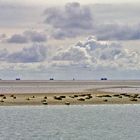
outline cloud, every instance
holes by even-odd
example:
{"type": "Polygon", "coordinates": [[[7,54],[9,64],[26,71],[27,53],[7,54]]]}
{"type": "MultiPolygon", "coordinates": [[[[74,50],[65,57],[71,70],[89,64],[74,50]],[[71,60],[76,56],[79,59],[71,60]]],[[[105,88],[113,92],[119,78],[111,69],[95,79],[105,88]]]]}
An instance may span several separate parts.
{"type": "Polygon", "coordinates": [[[33,31],[26,31],[21,34],[15,34],[11,36],[11,37],[6,40],[7,43],[18,43],[16,44],[20,43],[19,44],[31,42],[46,42],[47,41],[47,37],[45,33],[41,32],[33,31]]]}
{"type": "Polygon", "coordinates": [[[136,4],[104,4],[82,5],[76,2],[68,3],[63,6],[51,7],[46,9],[43,16],[41,16],[44,9],[43,7],[31,5],[23,5],[11,3],[4,2],[0,4],[0,28],[6,31],[10,29],[17,31],[17,29],[24,30],[31,28],[36,29],[35,27],[43,28],[44,32],[32,31],[25,31],[29,33],[14,34],[8,38],[7,42],[11,43],[46,42],[47,38],[45,33],[44,24],[45,23],[47,30],[47,34],[53,38],[58,39],[73,38],[81,36],[85,36],[94,35],[100,40],[136,40],[140,39],[140,19],[138,18],[140,10],[140,5],[136,4]],[[43,19],[46,20],[42,24],[43,19]]]}
{"type": "Polygon", "coordinates": [[[6,34],[0,34],[0,40],[6,38],[6,34]]]}
{"type": "Polygon", "coordinates": [[[23,48],[22,50],[15,52],[11,53],[6,49],[1,50],[0,53],[0,61],[6,62],[9,63],[32,63],[41,62],[45,61],[45,60],[47,56],[47,50],[45,46],[41,45],[34,45],[32,46],[27,48],[23,48]]]}
{"type": "Polygon", "coordinates": [[[94,30],[94,34],[96,34],[97,38],[100,40],[136,40],[140,39],[140,24],[135,24],[131,25],[125,24],[109,23],[107,24],[101,24],[95,27],[97,28],[94,30]]]}
{"type": "Polygon", "coordinates": [[[101,69],[107,68],[119,70],[120,69],[140,69],[139,62],[140,58],[140,54],[137,52],[128,50],[123,48],[124,47],[120,44],[115,42],[111,43],[112,42],[99,41],[94,37],[89,37],[87,40],[78,42],[73,46],[68,47],[66,50],[61,50],[57,52],[53,58],[56,62],[59,62],[58,65],[61,61],[61,65],[64,61],[64,65],[69,63],[69,67],[74,66],[72,65],[79,66],[80,66],[84,68],[95,68],[93,69],[103,68],[101,69]]]}
{"type": "Polygon", "coordinates": [[[35,42],[46,42],[47,41],[47,37],[45,33],[41,32],[33,31],[26,31],[25,30],[24,35],[28,37],[30,41],[35,42]]]}
{"type": "Polygon", "coordinates": [[[82,6],[78,3],[76,2],[72,2],[74,3],[68,3],[63,7],[54,7],[46,9],[45,13],[44,14],[46,17],[45,23],[51,25],[55,30],[53,33],[53,35],[54,37],[60,39],[58,38],[73,37],[79,35],[84,32],[88,32],[93,26],[93,19],[89,6],[82,6]]]}
{"type": "Polygon", "coordinates": [[[8,43],[21,43],[19,44],[23,43],[27,43],[28,42],[28,38],[26,36],[18,34],[15,34],[13,35],[9,38],[7,40],[8,43]]]}
{"type": "Polygon", "coordinates": [[[46,47],[38,45],[33,45],[32,47],[28,48],[23,48],[21,51],[10,54],[9,55],[7,58],[8,58],[7,61],[13,63],[28,63],[41,62],[45,60],[46,58],[46,47]]]}
{"type": "Polygon", "coordinates": [[[90,57],[87,53],[86,49],[84,48],[82,48],[78,46],[71,46],[71,47],[65,50],[63,50],[59,51],[53,59],[56,60],[70,61],[74,61],[80,63],[82,61],[88,60],[90,57]]]}
{"type": "Polygon", "coordinates": [[[8,52],[7,49],[1,49],[0,52],[0,61],[4,61],[7,56],[8,56],[8,52]]]}
{"type": "Polygon", "coordinates": [[[77,68],[86,69],[108,69],[121,70],[119,69],[126,70],[124,69],[131,70],[140,70],[140,53],[132,50],[126,49],[119,43],[115,42],[101,41],[97,40],[94,36],[91,36],[89,37],[83,41],[78,41],[76,44],[69,46],[62,47],[61,49],[51,49],[50,47],[49,54],[50,55],[48,58],[48,48],[43,45],[36,44],[30,47],[26,47],[22,49],[19,51],[14,52],[10,52],[6,49],[1,49],[0,52],[0,61],[8,64],[9,65],[13,65],[21,64],[20,66],[18,65],[18,67],[24,66],[24,68],[29,69],[27,68],[33,65],[27,65],[30,64],[37,64],[36,67],[38,69],[48,69],[48,67],[68,69],[66,68],[72,69],[73,67],[77,68]]]}
{"type": "Polygon", "coordinates": [[[2,79],[8,78],[8,79],[17,77],[17,75],[23,79],[46,79],[46,77],[55,77],[55,79],[72,79],[72,77],[79,79],[97,79],[103,76],[107,77],[110,79],[112,78],[121,79],[125,78],[130,79],[138,78],[140,67],[140,54],[139,52],[126,49],[120,44],[115,42],[114,43],[106,41],[100,41],[95,38],[91,36],[86,39],[82,41],[78,41],[77,43],[70,46],[64,46],[60,49],[58,45],[54,48],[50,48],[51,46],[48,47],[40,45],[32,45],[34,46],[24,48],[19,51],[13,52],[9,51],[6,49],[0,49],[0,70],[3,75],[2,79]]]}
{"type": "Polygon", "coordinates": [[[63,7],[59,7],[61,6],[55,7],[47,8],[44,14],[45,16],[45,23],[48,25],[52,26],[53,30],[50,34],[54,38],[58,39],[73,38],[77,36],[85,36],[94,35],[100,40],[136,40],[140,39],[140,21],[138,20],[137,20],[139,8],[140,6],[132,5],[127,5],[128,8],[125,7],[127,6],[122,4],[120,5],[106,4],[100,5],[102,4],[92,5],[80,5],[80,3],[74,3],[68,3],[63,7]],[[133,10],[132,16],[135,17],[131,21],[130,15],[130,11],[133,10]],[[113,16],[109,14],[113,12],[113,16]],[[118,11],[117,14],[114,12],[118,11]],[[124,13],[123,11],[124,8],[124,13]]]}

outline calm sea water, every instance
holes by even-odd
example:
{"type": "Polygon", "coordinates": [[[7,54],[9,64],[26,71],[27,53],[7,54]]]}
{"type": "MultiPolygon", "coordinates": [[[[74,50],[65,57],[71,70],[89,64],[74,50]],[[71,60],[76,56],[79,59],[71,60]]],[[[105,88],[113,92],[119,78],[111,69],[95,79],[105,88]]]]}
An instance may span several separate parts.
{"type": "Polygon", "coordinates": [[[138,86],[140,85],[140,81],[54,81],[23,81],[25,80],[17,81],[2,81],[4,80],[0,81],[0,93],[51,93],[74,92],[79,92],[90,89],[97,88],[102,88],[118,86],[138,86]]]}
{"type": "Polygon", "coordinates": [[[5,107],[0,107],[0,140],[139,140],[140,136],[140,105],[99,105],[89,106],[83,105],[85,106],[35,106],[5,107]]]}

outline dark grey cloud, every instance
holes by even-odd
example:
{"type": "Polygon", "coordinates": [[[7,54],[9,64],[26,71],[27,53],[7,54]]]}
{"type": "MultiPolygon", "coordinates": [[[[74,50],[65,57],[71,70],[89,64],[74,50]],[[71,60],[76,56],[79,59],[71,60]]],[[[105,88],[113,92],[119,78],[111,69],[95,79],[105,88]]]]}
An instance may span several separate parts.
{"type": "Polygon", "coordinates": [[[47,50],[45,46],[41,45],[32,45],[34,46],[23,48],[22,50],[10,53],[7,49],[4,49],[0,50],[0,61],[4,62],[13,63],[29,63],[42,62],[46,59],[47,55],[47,50]]]}
{"type": "MultiPolygon", "coordinates": [[[[51,37],[58,39],[73,38],[77,36],[84,36],[95,35],[98,39],[103,40],[133,40],[140,39],[140,29],[139,25],[140,21],[139,15],[140,11],[140,4],[103,4],[83,5],[79,5],[81,4],[76,2],[68,3],[64,6],[51,7],[46,9],[43,16],[42,15],[44,8],[37,6],[17,5],[13,3],[8,4],[4,2],[4,4],[0,3],[0,28],[4,29],[8,29],[9,27],[13,29],[20,28],[28,29],[34,27],[38,27],[38,25],[43,28],[42,24],[42,20],[45,19],[45,24],[47,25],[47,33],[49,33],[51,37]],[[51,30],[48,29],[51,25],[51,30]]],[[[28,35],[23,33],[18,35],[17,33],[9,38],[8,39],[10,43],[25,43],[29,41],[36,42],[42,42],[46,41],[45,33],[38,33],[34,31],[28,31],[28,35]],[[16,39],[19,38],[19,40],[16,39]]]]}
{"type": "Polygon", "coordinates": [[[53,32],[51,33],[52,37],[57,38],[55,39],[73,38],[77,36],[82,36],[95,35],[100,40],[136,40],[140,39],[140,21],[138,13],[139,13],[140,5],[134,5],[126,4],[128,5],[120,4],[118,5],[108,4],[84,5],[85,6],[78,4],[80,3],[69,3],[62,7],[54,7],[46,9],[45,13],[45,17],[46,17],[45,23],[51,25],[53,28],[53,32]]]}
{"type": "Polygon", "coordinates": [[[35,42],[46,42],[47,41],[47,37],[45,33],[41,32],[33,31],[26,31],[25,30],[24,35],[28,37],[30,41],[35,42]]]}
{"type": "Polygon", "coordinates": [[[0,61],[4,61],[8,55],[8,53],[7,49],[3,49],[1,50],[0,51],[0,61]]]}
{"type": "Polygon", "coordinates": [[[45,23],[46,23],[52,26],[55,30],[53,34],[54,37],[57,38],[73,37],[82,34],[80,33],[88,32],[92,27],[93,29],[93,17],[90,9],[89,6],[82,6],[78,3],[74,2],[75,3],[69,3],[67,4],[63,7],[54,7],[46,9],[45,13],[44,14],[46,17],[45,23]]]}
{"type": "Polygon", "coordinates": [[[11,37],[6,40],[6,42],[11,43],[21,43],[36,42],[46,42],[47,41],[47,37],[45,33],[34,31],[25,31],[24,33],[20,34],[15,34],[11,36],[11,37]]]}
{"type": "Polygon", "coordinates": [[[9,38],[6,40],[6,42],[11,43],[27,43],[28,42],[28,38],[26,36],[18,34],[15,34],[13,35],[9,38]]]}
{"type": "Polygon", "coordinates": [[[28,48],[23,48],[21,51],[10,54],[8,56],[6,59],[8,62],[15,63],[28,63],[41,62],[45,60],[46,58],[46,47],[39,45],[33,45],[32,47],[28,48]]]}
{"type": "Polygon", "coordinates": [[[95,31],[94,29],[94,34],[96,35],[99,40],[136,40],[140,39],[140,24],[129,25],[127,24],[114,24],[108,23],[110,24],[103,24],[97,25],[95,31]]]}

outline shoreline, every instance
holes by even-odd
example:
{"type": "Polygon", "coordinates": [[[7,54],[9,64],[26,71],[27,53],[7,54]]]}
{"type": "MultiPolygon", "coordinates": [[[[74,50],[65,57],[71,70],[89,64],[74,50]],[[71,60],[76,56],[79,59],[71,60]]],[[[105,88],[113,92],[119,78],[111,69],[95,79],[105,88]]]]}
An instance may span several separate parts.
{"type": "Polygon", "coordinates": [[[32,93],[26,94],[28,93],[22,94],[0,94],[0,106],[16,106],[33,105],[33,106],[40,105],[91,105],[116,104],[140,104],[140,94],[128,93],[112,93],[95,90],[91,90],[93,91],[84,92],[66,93],[32,93]]]}

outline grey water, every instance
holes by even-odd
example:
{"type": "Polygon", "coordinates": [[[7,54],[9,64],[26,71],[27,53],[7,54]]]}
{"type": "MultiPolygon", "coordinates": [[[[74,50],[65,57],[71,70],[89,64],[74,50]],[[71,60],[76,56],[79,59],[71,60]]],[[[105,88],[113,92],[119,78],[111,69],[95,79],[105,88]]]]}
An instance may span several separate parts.
{"type": "Polygon", "coordinates": [[[38,81],[32,80],[34,81],[20,80],[19,81],[13,80],[6,80],[8,81],[1,80],[0,83],[0,93],[51,93],[76,92],[81,92],[86,90],[98,88],[102,88],[118,86],[140,86],[140,81],[108,81],[102,81],[98,80],[92,81],[75,81],[77,80],[71,81],[55,81],[57,80],[52,81],[42,80],[43,81],[38,81]]]}
{"type": "Polygon", "coordinates": [[[140,105],[86,105],[80,106],[81,105],[77,106],[10,106],[0,107],[0,140],[138,140],[140,137],[140,105]]]}

